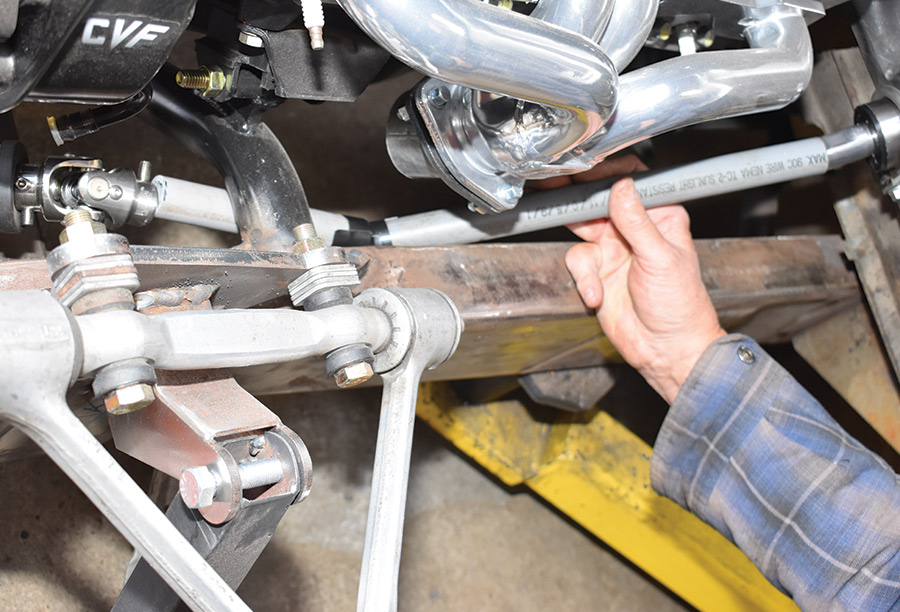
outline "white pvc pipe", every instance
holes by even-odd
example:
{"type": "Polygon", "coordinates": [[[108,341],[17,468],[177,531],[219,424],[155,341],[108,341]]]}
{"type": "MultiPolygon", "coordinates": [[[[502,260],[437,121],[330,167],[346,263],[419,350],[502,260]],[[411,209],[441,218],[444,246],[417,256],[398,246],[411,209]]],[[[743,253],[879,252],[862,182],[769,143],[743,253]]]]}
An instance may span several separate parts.
{"type": "MultiPolygon", "coordinates": [[[[238,230],[231,202],[227,192],[223,189],[166,176],[160,175],[153,178],[153,183],[157,189],[159,203],[154,217],[237,234],[238,230]]],[[[310,210],[318,235],[330,246],[336,231],[349,229],[349,220],[343,215],[320,210],[310,210]]]]}
{"type": "MultiPolygon", "coordinates": [[[[388,234],[382,243],[407,247],[474,243],[608,216],[609,187],[612,181],[594,183],[583,183],[560,189],[533,193],[525,196],[514,210],[494,215],[481,215],[460,211],[439,210],[386,219],[388,234]]],[[[822,174],[836,166],[832,151],[842,145],[831,147],[821,138],[812,138],[716,157],[678,167],[635,175],[635,185],[646,208],[744,190],[822,174]]],[[[862,145],[841,156],[840,165],[864,158],[872,153],[872,139],[852,128],[847,133],[862,145]]]]}

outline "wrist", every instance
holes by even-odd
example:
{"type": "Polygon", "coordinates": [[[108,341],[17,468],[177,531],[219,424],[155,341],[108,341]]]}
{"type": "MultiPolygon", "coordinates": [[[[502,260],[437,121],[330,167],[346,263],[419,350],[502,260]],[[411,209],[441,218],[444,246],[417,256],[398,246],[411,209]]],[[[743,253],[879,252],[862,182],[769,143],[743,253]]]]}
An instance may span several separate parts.
{"type": "Polygon", "coordinates": [[[688,342],[680,343],[678,350],[668,351],[661,355],[661,359],[638,370],[645,379],[663,398],[671,406],[683,385],[706,349],[715,341],[728,333],[717,324],[704,333],[693,335],[688,342]]]}

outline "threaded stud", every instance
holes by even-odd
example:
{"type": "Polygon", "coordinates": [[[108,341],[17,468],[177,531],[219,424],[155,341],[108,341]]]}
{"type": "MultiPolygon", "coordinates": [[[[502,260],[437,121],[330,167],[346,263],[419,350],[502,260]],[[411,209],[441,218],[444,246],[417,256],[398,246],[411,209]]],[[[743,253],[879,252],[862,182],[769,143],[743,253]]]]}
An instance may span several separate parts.
{"type": "Polygon", "coordinates": [[[81,209],[76,209],[68,212],[64,218],[64,223],[66,228],[79,223],[90,223],[93,219],[91,215],[87,210],[81,209]]]}
{"type": "Polygon", "coordinates": [[[137,176],[138,180],[144,182],[148,182],[151,180],[152,170],[151,163],[146,160],[141,160],[139,164],[137,176]]]}
{"type": "Polygon", "coordinates": [[[301,224],[293,228],[293,235],[297,241],[308,239],[316,238],[317,234],[314,225],[307,223],[305,224],[301,224]]]}
{"type": "Polygon", "coordinates": [[[176,83],[179,87],[187,89],[197,89],[206,90],[210,85],[210,72],[207,68],[203,67],[198,69],[188,69],[178,71],[175,76],[176,83]]]}

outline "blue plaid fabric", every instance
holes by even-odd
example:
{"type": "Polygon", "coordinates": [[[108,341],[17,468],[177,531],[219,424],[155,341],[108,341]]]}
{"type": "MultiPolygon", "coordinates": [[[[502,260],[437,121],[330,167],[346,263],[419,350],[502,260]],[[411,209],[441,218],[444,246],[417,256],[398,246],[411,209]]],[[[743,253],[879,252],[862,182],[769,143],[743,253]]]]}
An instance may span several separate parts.
{"type": "Polygon", "coordinates": [[[734,542],[777,588],[790,595],[803,610],[851,610],[865,611],[900,610],[900,479],[884,461],[846,433],[800,385],[750,338],[730,334],[708,347],[680,391],[659,433],[651,464],[651,481],[655,490],[690,510],[734,542]]]}

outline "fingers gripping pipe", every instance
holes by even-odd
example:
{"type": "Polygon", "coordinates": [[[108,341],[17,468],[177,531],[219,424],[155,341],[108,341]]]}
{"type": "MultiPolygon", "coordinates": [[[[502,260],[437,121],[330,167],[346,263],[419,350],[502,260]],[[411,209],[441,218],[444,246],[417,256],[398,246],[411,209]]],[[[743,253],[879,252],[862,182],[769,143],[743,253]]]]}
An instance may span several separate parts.
{"type": "Polygon", "coordinates": [[[389,316],[394,326],[391,344],[375,356],[374,369],[382,375],[384,386],[358,598],[357,611],[362,612],[388,612],[397,610],[397,587],[418,385],[423,372],[449,359],[458,344],[463,325],[459,313],[449,298],[436,290],[420,289],[397,291],[370,288],[355,299],[357,305],[381,310],[389,316]]]}
{"type": "Polygon", "coordinates": [[[238,611],[249,612],[248,608],[225,582],[184,538],[71,411],[65,402],[65,393],[80,369],[81,347],[73,331],[75,325],[66,309],[47,293],[35,291],[0,292],[0,352],[4,365],[0,370],[0,418],[10,421],[32,438],[66,473],[192,609],[208,612],[238,611]]]}

